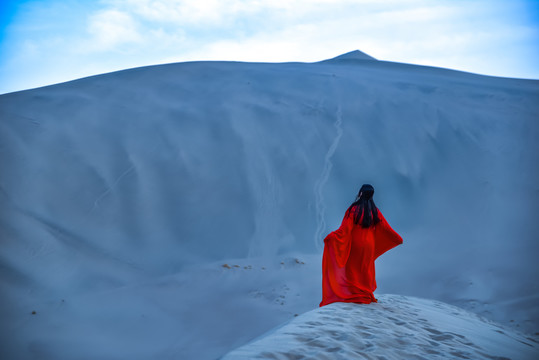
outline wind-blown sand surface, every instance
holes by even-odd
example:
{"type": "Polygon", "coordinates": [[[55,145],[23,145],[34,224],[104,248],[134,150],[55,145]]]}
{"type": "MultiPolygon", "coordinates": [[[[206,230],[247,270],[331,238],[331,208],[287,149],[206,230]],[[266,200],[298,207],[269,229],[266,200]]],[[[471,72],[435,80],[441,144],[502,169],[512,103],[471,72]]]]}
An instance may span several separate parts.
{"type": "Polygon", "coordinates": [[[539,358],[539,342],[535,339],[487,320],[460,308],[436,301],[396,295],[385,294],[378,297],[379,302],[370,304],[334,303],[301,315],[283,326],[269,332],[258,339],[227,354],[220,360],[287,359],[318,359],[337,360],[362,359],[392,359],[396,360],[409,359],[474,359],[497,360],[512,359],[531,360],[539,358]]]}

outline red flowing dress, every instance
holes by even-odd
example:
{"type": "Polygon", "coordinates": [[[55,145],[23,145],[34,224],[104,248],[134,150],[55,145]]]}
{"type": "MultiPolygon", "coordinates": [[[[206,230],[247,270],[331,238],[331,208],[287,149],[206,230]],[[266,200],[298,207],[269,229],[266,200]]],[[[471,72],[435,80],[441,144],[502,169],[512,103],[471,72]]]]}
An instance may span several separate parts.
{"type": "Polygon", "coordinates": [[[335,302],[369,303],[377,301],[373,293],[377,286],[375,278],[375,260],[385,252],[403,243],[402,237],[392,229],[380,211],[378,211],[380,222],[368,228],[363,228],[360,222],[354,225],[354,216],[351,211],[347,211],[340,227],[326,236],[322,263],[323,278],[322,285],[323,298],[320,307],[335,302]]]}

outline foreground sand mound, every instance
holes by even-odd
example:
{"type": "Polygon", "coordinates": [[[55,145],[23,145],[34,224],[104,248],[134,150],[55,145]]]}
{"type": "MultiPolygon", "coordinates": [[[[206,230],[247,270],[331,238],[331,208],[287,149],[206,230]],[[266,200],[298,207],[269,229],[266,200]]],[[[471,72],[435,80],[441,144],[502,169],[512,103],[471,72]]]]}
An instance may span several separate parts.
{"type": "Polygon", "coordinates": [[[437,301],[394,295],[381,295],[378,303],[368,304],[356,304],[336,303],[305,313],[281,327],[224,356],[222,360],[243,359],[491,359],[539,359],[539,346],[536,340],[492,322],[459,308],[437,301]]]}

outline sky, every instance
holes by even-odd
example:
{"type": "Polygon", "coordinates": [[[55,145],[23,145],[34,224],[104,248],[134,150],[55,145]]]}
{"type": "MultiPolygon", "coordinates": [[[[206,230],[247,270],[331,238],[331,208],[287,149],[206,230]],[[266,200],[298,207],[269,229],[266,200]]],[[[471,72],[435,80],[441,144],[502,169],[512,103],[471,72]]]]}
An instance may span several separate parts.
{"type": "Polygon", "coordinates": [[[220,0],[40,0],[24,1],[2,0],[0,7],[0,94],[53,84],[93,75],[135,67],[183,61],[216,60],[271,62],[301,61],[312,62],[323,60],[357,49],[381,60],[442,67],[496,76],[539,79],[539,0],[220,0]]]}

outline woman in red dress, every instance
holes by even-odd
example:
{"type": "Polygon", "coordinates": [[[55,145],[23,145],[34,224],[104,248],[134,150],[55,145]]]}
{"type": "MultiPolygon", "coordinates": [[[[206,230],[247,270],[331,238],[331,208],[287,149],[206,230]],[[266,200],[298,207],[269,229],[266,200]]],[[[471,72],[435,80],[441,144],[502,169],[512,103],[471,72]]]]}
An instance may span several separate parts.
{"type": "Polygon", "coordinates": [[[323,274],[322,288],[323,292],[322,306],[335,302],[371,303],[377,301],[373,294],[377,286],[375,279],[375,261],[378,256],[395,247],[403,242],[402,238],[392,229],[374,203],[373,199],[374,189],[370,184],[363,184],[355,200],[350,206],[346,212],[340,228],[328,234],[324,240],[324,248],[322,268],[323,274]]]}

